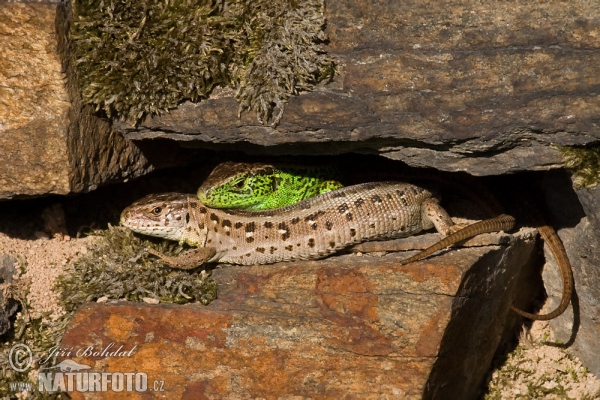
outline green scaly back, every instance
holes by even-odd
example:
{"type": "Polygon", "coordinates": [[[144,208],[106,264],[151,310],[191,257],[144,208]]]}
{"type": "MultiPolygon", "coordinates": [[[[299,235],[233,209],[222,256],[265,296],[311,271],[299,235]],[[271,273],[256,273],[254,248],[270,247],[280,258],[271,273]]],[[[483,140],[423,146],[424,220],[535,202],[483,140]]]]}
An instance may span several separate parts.
{"type": "Polygon", "coordinates": [[[225,162],[217,166],[198,190],[198,197],[202,203],[213,208],[233,208],[249,210],[262,210],[278,208],[293,204],[308,198],[343,187],[341,183],[330,178],[340,175],[333,167],[288,166],[254,163],[243,163],[225,162]]]}

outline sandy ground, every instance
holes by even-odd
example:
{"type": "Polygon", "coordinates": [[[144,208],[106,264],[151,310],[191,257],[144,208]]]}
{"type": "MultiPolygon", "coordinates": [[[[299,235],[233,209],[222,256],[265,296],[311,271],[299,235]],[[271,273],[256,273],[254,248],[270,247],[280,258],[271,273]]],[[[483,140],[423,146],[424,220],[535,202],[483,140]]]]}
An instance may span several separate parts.
{"type": "Polygon", "coordinates": [[[29,290],[27,297],[30,306],[31,318],[44,317],[54,321],[64,314],[64,311],[58,302],[57,294],[52,289],[55,279],[62,273],[64,266],[78,254],[86,252],[86,244],[91,238],[72,239],[62,240],[44,237],[34,240],[27,240],[10,238],[0,233],[0,249],[3,253],[15,256],[19,261],[17,268],[24,268],[26,272],[19,278],[29,283],[29,290]]]}
{"type": "Polygon", "coordinates": [[[518,398],[531,399],[600,399],[600,380],[588,371],[576,357],[570,354],[568,350],[552,345],[543,344],[556,342],[547,321],[535,321],[529,331],[522,331],[517,348],[506,356],[506,361],[498,368],[493,371],[488,387],[488,393],[485,399],[514,399],[518,398]]]}
{"type": "MultiPolygon", "coordinates": [[[[521,335],[519,346],[511,353],[507,355],[506,360],[499,368],[491,372],[491,377],[486,398],[491,399],[537,398],[575,399],[600,398],[600,381],[586,370],[576,358],[563,349],[541,344],[543,340],[552,341],[547,323],[536,322],[529,333],[521,335]]],[[[19,260],[19,266],[25,271],[19,279],[29,287],[27,298],[30,304],[32,317],[54,320],[60,317],[64,312],[58,303],[57,295],[53,290],[54,281],[62,272],[64,267],[77,256],[86,252],[86,247],[94,237],[71,238],[67,233],[62,209],[53,204],[43,210],[37,223],[20,223],[13,234],[0,232],[0,254],[10,254],[19,260]]],[[[0,227],[6,231],[6,225],[0,227]]]]}

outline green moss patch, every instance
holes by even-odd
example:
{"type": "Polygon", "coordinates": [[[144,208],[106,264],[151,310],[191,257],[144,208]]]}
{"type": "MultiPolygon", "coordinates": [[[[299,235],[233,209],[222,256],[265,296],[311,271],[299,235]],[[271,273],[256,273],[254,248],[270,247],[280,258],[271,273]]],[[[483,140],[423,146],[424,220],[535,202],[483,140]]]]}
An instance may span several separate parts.
{"type": "Polygon", "coordinates": [[[179,304],[194,302],[207,304],[216,298],[217,283],[204,272],[178,270],[167,267],[157,266],[156,257],[149,255],[144,249],[151,246],[166,254],[175,255],[183,250],[181,246],[164,241],[157,246],[148,241],[134,236],[131,231],[125,228],[111,226],[107,231],[101,232],[99,238],[89,247],[88,252],[68,267],[64,275],[59,278],[56,286],[61,294],[61,302],[68,312],[74,311],[84,302],[97,300],[101,298],[140,301],[150,299],[179,304]]]}
{"type": "Polygon", "coordinates": [[[559,148],[563,158],[565,165],[573,174],[573,182],[576,188],[584,187],[589,188],[596,186],[600,181],[600,145],[585,148],[571,147],[563,147],[559,148]]]}
{"type": "Polygon", "coordinates": [[[175,107],[184,100],[194,101],[206,97],[216,85],[226,85],[237,89],[236,98],[240,103],[240,112],[251,108],[262,123],[269,121],[275,124],[280,120],[286,99],[302,90],[310,90],[317,83],[332,76],[334,69],[332,61],[321,48],[324,38],[324,0],[231,0],[222,2],[206,0],[137,1],[119,0],[74,0],[71,36],[73,40],[78,80],[84,100],[110,115],[136,124],[145,114],[158,114],[175,107]]]}

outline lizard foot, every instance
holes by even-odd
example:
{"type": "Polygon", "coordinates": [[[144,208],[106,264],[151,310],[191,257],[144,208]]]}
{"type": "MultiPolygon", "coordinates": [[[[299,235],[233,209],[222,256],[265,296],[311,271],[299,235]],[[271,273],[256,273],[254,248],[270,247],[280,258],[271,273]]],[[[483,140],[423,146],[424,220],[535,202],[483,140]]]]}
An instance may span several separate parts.
{"type": "Polygon", "coordinates": [[[216,253],[216,249],[213,247],[200,247],[202,248],[191,249],[181,253],[179,256],[174,257],[165,255],[151,248],[146,248],[147,252],[158,257],[172,268],[188,270],[193,269],[203,264],[212,258],[216,253]]]}
{"type": "Polygon", "coordinates": [[[458,224],[454,224],[452,225],[447,227],[445,231],[442,235],[445,237],[457,232],[470,225],[467,223],[460,223],[458,224]]]}

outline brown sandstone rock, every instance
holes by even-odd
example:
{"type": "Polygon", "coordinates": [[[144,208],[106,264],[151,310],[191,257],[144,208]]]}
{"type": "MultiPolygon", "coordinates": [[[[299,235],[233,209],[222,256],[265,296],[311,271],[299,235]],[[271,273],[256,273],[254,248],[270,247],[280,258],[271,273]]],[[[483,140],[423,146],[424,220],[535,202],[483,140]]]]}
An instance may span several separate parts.
{"type": "MultiPolygon", "coordinates": [[[[518,295],[521,270],[530,267],[533,245],[530,233],[525,232],[508,247],[493,246],[456,250],[426,261],[404,266],[397,265],[405,255],[393,254],[382,257],[346,255],[323,260],[248,267],[229,266],[213,271],[220,284],[219,299],[207,307],[134,304],[89,304],[77,313],[62,343],[63,348],[102,348],[112,343],[127,350],[137,346],[131,357],[70,357],[77,362],[91,366],[91,371],[146,372],[151,387],[155,379],[164,381],[165,393],[151,393],[153,397],[182,398],[299,398],[378,398],[382,396],[407,398],[436,397],[442,392],[448,397],[469,398],[480,390],[497,347],[513,330],[518,318],[507,308],[518,295]]],[[[75,393],[74,398],[84,397],[75,393]]]]}
{"type": "Polygon", "coordinates": [[[12,3],[0,4],[0,80],[0,185],[0,198],[9,198],[16,195],[33,195],[45,193],[69,193],[68,157],[66,145],[68,120],[69,100],[64,84],[64,76],[56,49],[56,37],[54,31],[54,20],[56,13],[56,5],[42,4],[33,5],[12,3]]]}
{"type": "Polygon", "coordinates": [[[328,50],[338,61],[338,73],[333,82],[289,100],[282,122],[276,128],[260,125],[251,112],[238,117],[232,90],[217,91],[207,100],[196,104],[186,103],[162,117],[149,117],[136,128],[118,123],[120,130],[130,139],[165,137],[200,147],[241,150],[258,154],[337,154],[351,151],[376,153],[417,166],[426,166],[449,171],[466,171],[475,175],[492,175],[525,170],[545,170],[562,166],[558,152],[550,145],[579,145],[600,141],[598,89],[600,85],[600,5],[596,2],[527,2],[511,3],[488,1],[435,2],[424,6],[419,2],[369,2],[342,0],[327,3],[327,29],[330,39],[328,50]]]}
{"type": "Polygon", "coordinates": [[[176,164],[177,146],[173,145],[172,151],[165,152],[168,156],[152,164],[136,145],[124,139],[112,126],[109,121],[97,117],[89,106],[83,106],[72,79],[66,81],[66,76],[73,77],[72,62],[68,57],[65,40],[67,25],[59,17],[60,25],[55,26],[58,5],[52,4],[0,3],[0,199],[87,191],[95,189],[98,185],[142,175],[152,170],[155,166],[176,164]],[[60,52],[65,56],[61,61],[60,52]]]}

